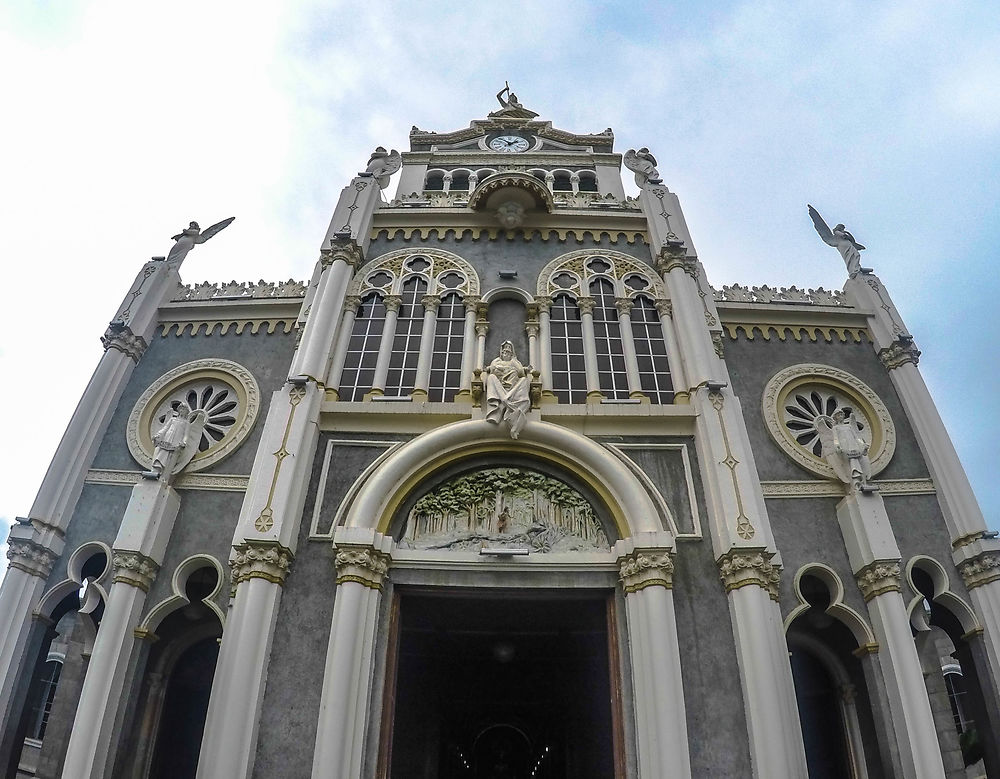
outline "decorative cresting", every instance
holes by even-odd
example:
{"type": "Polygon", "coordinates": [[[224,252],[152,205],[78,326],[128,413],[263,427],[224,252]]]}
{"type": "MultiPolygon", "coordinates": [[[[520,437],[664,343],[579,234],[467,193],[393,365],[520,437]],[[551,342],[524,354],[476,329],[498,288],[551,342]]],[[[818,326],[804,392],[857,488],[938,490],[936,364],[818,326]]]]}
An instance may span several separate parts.
{"type": "Polygon", "coordinates": [[[810,363],[790,366],[775,374],[765,387],[762,399],[762,412],[768,431],[781,449],[806,470],[829,479],[838,479],[834,470],[822,457],[822,441],[818,424],[831,419],[834,413],[849,408],[861,427],[861,434],[870,444],[868,454],[873,475],[884,469],[890,461],[896,447],[896,431],[888,409],[872,389],[850,373],[831,366],[810,363]]]}
{"type": "Polygon", "coordinates": [[[590,295],[590,282],[602,278],[612,281],[616,298],[633,298],[640,294],[658,300],[665,300],[667,296],[663,285],[653,268],[624,253],[611,250],[587,250],[575,251],[559,256],[547,264],[539,273],[536,290],[537,296],[550,297],[566,291],[574,297],[586,297],[590,295]]]}
{"type": "Polygon", "coordinates": [[[712,290],[716,302],[749,303],[773,303],[818,306],[851,307],[844,293],[838,290],[826,290],[822,287],[815,289],[800,289],[793,285],[787,288],[772,288],[767,285],[748,287],[735,284],[731,286],[723,286],[721,290],[712,290]]]}
{"type": "Polygon", "coordinates": [[[757,586],[766,590],[770,598],[776,602],[779,600],[778,590],[781,568],[771,562],[773,553],[764,548],[739,548],[726,553],[717,559],[721,579],[727,593],[745,586],[757,586]]]}
{"type": "Polygon", "coordinates": [[[242,582],[255,578],[259,578],[282,586],[289,572],[294,555],[291,550],[274,541],[252,540],[234,546],[229,562],[231,573],[231,581],[233,589],[242,582]]]}
{"type": "Polygon", "coordinates": [[[151,558],[136,551],[115,549],[112,554],[113,582],[128,584],[147,592],[155,579],[159,570],[159,564],[151,558]]]}
{"type": "Polygon", "coordinates": [[[58,556],[56,553],[37,543],[27,540],[11,540],[6,554],[9,561],[9,566],[29,574],[43,579],[47,579],[58,556]]]}
{"type": "Polygon", "coordinates": [[[1000,552],[983,552],[959,563],[957,567],[968,590],[1000,580],[1000,552]]]}
{"type": "Polygon", "coordinates": [[[187,472],[198,471],[218,463],[238,448],[250,433],[260,411],[260,391],[256,381],[248,369],[232,361],[220,359],[201,359],[178,366],[157,379],[138,399],[130,414],[127,426],[127,442],[132,456],[147,468],[151,467],[154,448],[152,438],[172,409],[179,403],[186,403],[192,411],[204,410],[208,418],[198,444],[198,451],[186,468],[187,472]]]}
{"type": "Polygon", "coordinates": [[[901,571],[900,560],[876,560],[860,569],[855,574],[859,588],[866,602],[882,594],[895,591],[901,593],[901,571]]]}
{"type": "Polygon", "coordinates": [[[912,338],[900,336],[888,346],[879,350],[878,357],[887,370],[893,370],[910,363],[917,366],[921,353],[914,343],[912,338]]]}
{"type": "Polygon", "coordinates": [[[377,550],[371,546],[356,546],[339,544],[335,556],[335,564],[337,573],[336,584],[339,585],[346,582],[354,582],[366,587],[381,591],[383,583],[387,576],[391,560],[390,556],[377,550]]]}
{"type": "Polygon", "coordinates": [[[227,283],[214,283],[206,281],[199,284],[185,285],[180,283],[171,301],[229,300],[238,299],[257,299],[300,298],[305,296],[307,283],[292,279],[282,282],[268,282],[262,279],[257,282],[238,282],[234,280],[227,283]]]}
{"type": "Polygon", "coordinates": [[[672,556],[669,550],[661,549],[640,549],[619,560],[620,579],[626,594],[631,593],[653,586],[660,586],[671,590],[674,566],[672,556]]]}
{"type": "Polygon", "coordinates": [[[373,291],[386,296],[400,294],[404,280],[416,276],[427,282],[429,294],[443,295],[449,292],[456,292],[462,295],[478,295],[480,288],[479,277],[472,265],[457,255],[447,251],[422,247],[418,250],[403,249],[390,252],[364,265],[357,273],[347,294],[362,297],[373,291]]]}
{"type": "Polygon", "coordinates": [[[473,550],[482,547],[522,547],[540,553],[606,550],[611,546],[590,502],[574,489],[549,475],[525,468],[484,468],[454,478],[439,485],[419,498],[409,513],[399,546],[405,548],[444,550],[473,550]]]}

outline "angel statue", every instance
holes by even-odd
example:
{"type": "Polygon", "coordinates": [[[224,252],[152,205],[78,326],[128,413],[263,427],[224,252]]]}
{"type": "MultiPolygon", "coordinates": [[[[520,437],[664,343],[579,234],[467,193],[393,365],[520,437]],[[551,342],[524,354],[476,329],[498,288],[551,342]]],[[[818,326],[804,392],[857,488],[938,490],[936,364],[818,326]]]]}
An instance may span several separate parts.
{"type": "Polygon", "coordinates": [[[645,146],[636,151],[630,149],[625,154],[623,160],[626,167],[634,172],[636,185],[642,189],[646,183],[659,185],[662,181],[656,168],[657,161],[645,146]]]}
{"type": "Polygon", "coordinates": [[[235,217],[230,217],[211,226],[202,232],[199,225],[196,221],[190,222],[190,226],[171,238],[176,242],[171,248],[166,260],[169,263],[181,263],[190,250],[197,244],[202,244],[227,227],[234,221],[235,217]]]}
{"type": "Polygon", "coordinates": [[[498,111],[490,113],[489,117],[501,116],[515,118],[531,119],[537,117],[538,114],[527,109],[520,103],[517,97],[510,89],[508,82],[505,81],[505,87],[497,93],[497,99],[502,108],[498,111]],[[503,96],[506,92],[507,97],[506,101],[503,96]]]}
{"type": "Polygon", "coordinates": [[[868,454],[870,443],[870,435],[853,414],[853,410],[848,406],[835,411],[832,416],[822,415],[815,418],[815,425],[820,438],[822,457],[832,468],[841,481],[863,491],[870,491],[871,463],[868,454]]]}
{"type": "Polygon", "coordinates": [[[497,425],[506,420],[508,424],[511,438],[516,440],[527,421],[527,413],[530,408],[530,396],[531,366],[524,366],[517,360],[512,342],[508,340],[501,345],[499,357],[495,358],[484,370],[486,377],[485,384],[487,407],[486,420],[497,425]]]}
{"type": "Polygon", "coordinates": [[[395,149],[388,153],[384,147],[378,146],[372,154],[368,163],[365,174],[373,176],[380,189],[384,190],[389,184],[390,176],[399,170],[401,166],[401,155],[395,149]]]}
{"type": "Polygon", "coordinates": [[[849,277],[854,278],[858,273],[868,269],[863,269],[860,264],[861,257],[860,252],[866,248],[855,240],[851,233],[845,230],[845,224],[837,224],[832,231],[814,207],[808,204],[808,210],[817,231],[824,242],[838,250],[841,254],[847,266],[849,277]]]}
{"type": "Polygon", "coordinates": [[[142,474],[149,479],[159,479],[169,484],[173,477],[187,466],[198,451],[198,447],[207,418],[206,412],[202,409],[192,411],[189,405],[182,401],[172,407],[159,430],[151,437],[155,448],[150,469],[142,474]]]}

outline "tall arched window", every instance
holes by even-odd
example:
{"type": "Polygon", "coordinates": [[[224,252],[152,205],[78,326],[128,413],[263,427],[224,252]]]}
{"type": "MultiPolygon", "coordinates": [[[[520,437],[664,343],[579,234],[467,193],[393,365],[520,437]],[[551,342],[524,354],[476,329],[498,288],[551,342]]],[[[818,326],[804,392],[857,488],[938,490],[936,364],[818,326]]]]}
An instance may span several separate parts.
{"type": "Polygon", "coordinates": [[[550,314],[552,374],[553,378],[553,391],[561,403],[582,403],[586,401],[587,385],[581,317],[579,309],[573,299],[567,294],[560,294],[554,298],[550,314]]]}
{"type": "Polygon", "coordinates": [[[462,299],[458,293],[453,292],[445,295],[438,309],[435,330],[428,394],[429,401],[452,401],[460,388],[461,366],[463,354],[463,334],[466,315],[462,299]]]}
{"type": "Polygon", "coordinates": [[[641,388],[649,398],[651,403],[668,404],[673,403],[674,396],[665,341],[659,314],[651,300],[642,295],[634,297],[631,315],[631,324],[641,388]]]}
{"type": "Polygon", "coordinates": [[[413,389],[417,371],[424,309],[421,299],[427,292],[427,283],[423,278],[414,276],[404,282],[401,295],[402,299],[397,321],[385,387],[385,394],[391,396],[399,396],[409,394],[413,389]]]}
{"type": "Polygon", "coordinates": [[[595,302],[593,313],[593,322],[596,347],[597,364],[600,380],[600,389],[605,398],[618,399],[628,399],[629,391],[625,359],[613,285],[608,279],[600,278],[590,282],[590,292],[595,302]]]}
{"type": "Polygon", "coordinates": [[[365,393],[371,389],[386,312],[382,294],[371,293],[363,298],[356,314],[340,381],[340,396],[343,400],[356,401],[362,400],[365,393]]]}

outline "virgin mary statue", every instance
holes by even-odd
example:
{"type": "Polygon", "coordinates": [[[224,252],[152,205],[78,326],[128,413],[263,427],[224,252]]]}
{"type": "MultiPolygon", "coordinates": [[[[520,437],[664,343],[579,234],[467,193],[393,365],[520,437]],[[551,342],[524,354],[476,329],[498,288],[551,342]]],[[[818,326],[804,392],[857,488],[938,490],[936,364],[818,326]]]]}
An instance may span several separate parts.
{"type": "Polygon", "coordinates": [[[517,439],[527,420],[527,413],[530,408],[530,386],[531,366],[523,366],[516,358],[512,342],[508,340],[501,345],[499,357],[495,358],[485,370],[486,377],[485,384],[487,407],[486,419],[490,422],[499,425],[502,421],[507,421],[512,439],[517,439]]]}

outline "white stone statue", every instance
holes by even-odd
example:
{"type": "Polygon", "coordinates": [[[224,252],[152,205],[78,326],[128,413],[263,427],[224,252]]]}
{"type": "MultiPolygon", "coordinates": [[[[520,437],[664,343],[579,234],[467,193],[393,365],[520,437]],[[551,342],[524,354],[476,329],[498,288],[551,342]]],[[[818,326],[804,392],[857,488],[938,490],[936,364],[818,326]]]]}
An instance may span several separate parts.
{"type": "Polygon", "coordinates": [[[524,366],[517,360],[512,342],[508,340],[501,345],[499,357],[495,358],[484,371],[486,375],[485,386],[487,405],[486,420],[498,425],[505,420],[508,424],[511,438],[517,439],[527,420],[527,413],[530,408],[530,394],[531,366],[524,366]]]}
{"type": "Polygon", "coordinates": [[[642,147],[638,151],[629,149],[622,158],[626,167],[634,173],[636,185],[641,189],[647,184],[658,184],[662,183],[656,167],[657,163],[655,158],[646,147],[642,147]]]}
{"type": "Polygon", "coordinates": [[[380,189],[384,190],[388,186],[391,176],[401,168],[401,155],[396,149],[388,153],[384,147],[378,146],[372,154],[368,163],[365,173],[374,177],[380,189]]]}
{"type": "Polygon", "coordinates": [[[159,430],[151,437],[155,448],[150,470],[143,473],[146,478],[157,479],[170,483],[175,475],[188,465],[196,453],[207,418],[206,412],[201,409],[193,411],[182,400],[172,409],[159,430]]]}
{"type": "Polygon", "coordinates": [[[869,482],[872,476],[871,463],[868,454],[870,446],[869,438],[849,407],[845,407],[835,411],[832,416],[823,415],[817,416],[814,423],[820,438],[823,458],[832,468],[841,481],[863,491],[870,491],[869,482]]]}
{"type": "Polygon", "coordinates": [[[202,232],[198,223],[194,221],[190,222],[189,227],[171,238],[176,242],[170,249],[166,262],[171,263],[180,263],[195,245],[204,243],[216,234],[227,227],[234,221],[235,217],[230,217],[211,226],[202,232]]]}
{"type": "Polygon", "coordinates": [[[520,103],[517,97],[510,89],[509,85],[505,80],[505,87],[497,93],[497,99],[502,107],[499,111],[493,112],[488,115],[491,117],[504,117],[528,119],[535,118],[538,114],[527,109],[520,103]],[[503,97],[506,92],[507,97],[506,101],[503,97]]]}
{"type": "Polygon", "coordinates": [[[814,207],[808,204],[808,210],[817,231],[824,242],[838,250],[844,259],[850,278],[854,277],[863,270],[860,263],[861,257],[860,252],[866,248],[855,240],[851,233],[846,230],[844,224],[837,224],[832,231],[814,207]]]}

